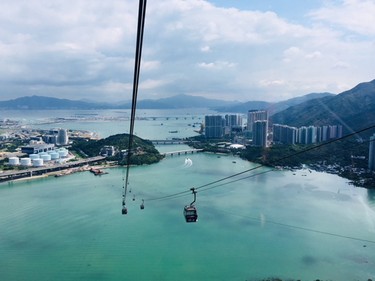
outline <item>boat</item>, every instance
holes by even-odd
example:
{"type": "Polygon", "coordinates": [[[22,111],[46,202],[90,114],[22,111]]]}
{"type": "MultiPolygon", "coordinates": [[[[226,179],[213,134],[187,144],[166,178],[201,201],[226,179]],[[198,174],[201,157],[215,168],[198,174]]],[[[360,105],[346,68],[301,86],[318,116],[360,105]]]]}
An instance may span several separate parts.
{"type": "Polygon", "coordinates": [[[104,170],[98,169],[91,168],[90,171],[92,173],[96,176],[99,175],[108,174],[108,172],[106,172],[102,171],[104,170]]]}

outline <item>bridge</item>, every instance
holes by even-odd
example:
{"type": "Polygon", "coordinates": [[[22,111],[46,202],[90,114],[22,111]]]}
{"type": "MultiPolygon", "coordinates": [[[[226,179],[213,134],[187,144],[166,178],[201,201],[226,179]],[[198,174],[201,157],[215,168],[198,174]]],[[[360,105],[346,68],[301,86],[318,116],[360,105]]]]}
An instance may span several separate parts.
{"type": "Polygon", "coordinates": [[[161,154],[165,156],[182,155],[191,154],[201,152],[204,150],[202,149],[186,149],[188,150],[183,150],[167,152],[161,153],[161,154]]]}
{"type": "Polygon", "coordinates": [[[189,141],[187,141],[183,139],[173,139],[167,140],[169,139],[165,139],[163,140],[151,140],[151,142],[155,145],[170,145],[181,144],[185,144],[189,141]]]}

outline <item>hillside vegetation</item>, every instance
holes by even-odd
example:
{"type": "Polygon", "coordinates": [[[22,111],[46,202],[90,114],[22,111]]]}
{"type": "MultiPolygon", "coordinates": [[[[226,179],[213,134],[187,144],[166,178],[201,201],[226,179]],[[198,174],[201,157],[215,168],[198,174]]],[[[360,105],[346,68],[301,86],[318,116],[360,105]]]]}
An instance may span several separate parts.
{"type": "MultiPolygon", "coordinates": [[[[108,157],[107,160],[117,161],[121,164],[127,164],[127,159],[125,151],[128,149],[129,139],[129,134],[117,134],[104,139],[98,140],[85,140],[75,141],[73,145],[72,144],[72,149],[82,156],[86,157],[90,157],[99,156],[101,149],[105,146],[114,146],[117,152],[115,156],[108,157]]],[[[155,163],[160,161],[163,157],[154,146],[151,141],[142,139],[134,135],[132,147],[134,149],[130,159],[130,164],[136,165],[149,164],[155,163]]]]}

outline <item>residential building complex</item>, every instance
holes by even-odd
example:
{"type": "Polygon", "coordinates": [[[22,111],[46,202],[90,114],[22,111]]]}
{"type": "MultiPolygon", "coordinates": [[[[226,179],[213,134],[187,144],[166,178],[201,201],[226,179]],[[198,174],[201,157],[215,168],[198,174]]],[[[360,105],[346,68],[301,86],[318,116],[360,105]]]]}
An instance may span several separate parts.
{"type": "Polygon", "coordinates": [[[273,142],[277,144],[309,144],[318,143],[342,137],[342,125],[330,125],[318,127],[319,126],[303,126],[299,128],[289,126],[280,124],[273,124],[273,142]]]}

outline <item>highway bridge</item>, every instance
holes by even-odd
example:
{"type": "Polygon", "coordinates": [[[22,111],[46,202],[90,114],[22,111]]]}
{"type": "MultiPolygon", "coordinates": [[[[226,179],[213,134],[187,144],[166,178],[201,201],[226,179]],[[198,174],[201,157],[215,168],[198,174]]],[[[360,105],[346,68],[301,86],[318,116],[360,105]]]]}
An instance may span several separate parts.
{"type": "Polygon", "coordinates": [[[187,149],[185,150],[181,150],[168,152],[160,153],[165,156],[182,155],[191,154],[201,152],[204,150],[202,149],[187,149]]]}
{"type": "Polygon", "coordinates": [[[155,145],[168,145],[185,144],[189,142],[183,139],[173,139],[167,140],[169,139],[164,139],[162,140],[151,140],[151,142],[155,145]]]}

